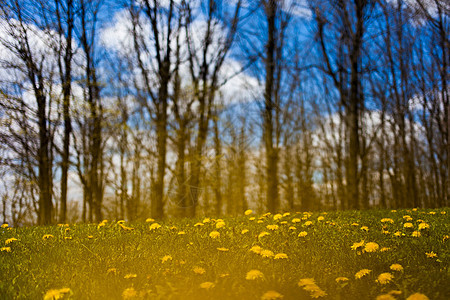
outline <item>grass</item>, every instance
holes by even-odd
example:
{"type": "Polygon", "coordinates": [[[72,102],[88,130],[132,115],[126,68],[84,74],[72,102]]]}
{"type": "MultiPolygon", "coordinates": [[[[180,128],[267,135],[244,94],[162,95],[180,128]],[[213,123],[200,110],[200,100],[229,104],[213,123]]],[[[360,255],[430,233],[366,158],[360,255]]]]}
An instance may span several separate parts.
{"type": "Polygon", "coordinates": [[[4,244],[0,256],[0,299],[99,299],[263,299],[274,299],[282,294],[285,299],[310,299],[315,296],[324,299],[375,299],[379,296],[391,292],[391,299],[406,299],[413,294],[420,293],[431,299],[450,299],[450,239],[450,209],[437,210],[381,210],[316,213],[292,213],[277,220],[274,215],[252,215],[224,218],[225,227],[217,228],[218,220],[200,218],[195,220],[179,219],[160,222],[161,227],[150,230],[150,226],[156,222],[124,223],[109,221],[101,224],[79,224],[56,226],[0,229],[0,242],[4,244]],[[371,272],[357,280],[354,275],[363,268],[371,272]],[[398,271],[389,269],[392,264],[400,264],[404,270],[398,271]],[[378,276],[383,273],[390,273],[394,278],[388,282],[382,281],[390,275],[378,276]],[[422,221],[430,226],[419,231],[419,225],[422,221]],[[210,237],[212,231],[219,231],[220,237],[210,237]],[[382,218],[390,218],[394,223],[381,222],[382,218]],[[412,237],[414,231],[420,232],[421,237],[412,237]],[[413,228],[405,228],[405,223],[412,223],[413,228]],[[299,280],[313,277],[315,284],[307,280],[299,280]],[[358,248],[356,243],[363,240],[363,246],[358,248]],[[305,237],[299,237],[299,232],[307,232],[305,237]],[[269,232],[266,236],[259,237],[261,232],[269,232]],[[337,277],[346,277],[342,281],[336,282],[337,277]],[[369,249],[372,244],[374,252],[363,251],[369,249]],[[9,238],[17,239],[4,245],[9,238]],[[258,247],[252,246],[258,246],[265,251],[259,254],[258,247]],[[292,223],[293,219],[300,219],[298,223],[292,223]]]}

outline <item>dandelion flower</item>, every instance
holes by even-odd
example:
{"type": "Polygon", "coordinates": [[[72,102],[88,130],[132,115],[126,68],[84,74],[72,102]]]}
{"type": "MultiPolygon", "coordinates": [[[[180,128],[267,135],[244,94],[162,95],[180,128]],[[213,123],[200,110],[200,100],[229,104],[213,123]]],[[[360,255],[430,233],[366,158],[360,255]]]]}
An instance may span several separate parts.
{"type": "Polygon", "coordinates": [[[431,252],[427,252],[425,253],[428,258],[433,258],[437,257],[437,254],[432,251],[431,252]]]}
{"type": "Polygon", "coordinates": [[[170,255],[166,255],[162,258],[161,259],[162,263],[164,263],[170,260],[172,260],[172,257],[170,255]]]}
{"type": "Polygon", "coordinates": [[[204,223],[199,222],[195,224],[194,223],[194,227],[199,227],[204,226],[204,223]]]}
{"type": "Polygon", "coordinates": [[[411,235],[413,237],[421,237],[421,235],[420,231],[413,231],[411,235]]]}
{"type": "Polygon", "coordinates": [[[420,293],[416,293],[411,295],[405,300],[429,300],[429,298],[425,295],[420,293]]]}
{"type": "Polygon", "coordinates": [[[137,274],[135,274],[129,273],[131,274],[126,274],[124,277],[124,279],[132,279],[137,277],[137,274]]]}
{"type": "Polygon", "coordinates": [[[204,282],[200,284],[200,288],[208,290],[213,288],[216,285],[212,282],[204,282]]]}
{"type": "Polygon", "coordinates": [[[269,235],[269,233],[264,231],[262,232],[258,235],[258,238],[261,238],[265,236],[269,235]]]}
{"type": "Polygon", "coordinates": [[[287,229],[292,230],[293,230],[293,231],[297,229],[295,226],[291,226],[287,229]]]}
{"type": "Polygon", "coordinates": [[[365,246],[364,251],[367,252],[375,252],[379,249],[379,245],[377,243],[373,242],[368,242],[365,246]]]}
{"type": "Polygon", "coordinates": [[[301,287],[303,287],[309,285],[316,285],[315,280],[312,278],[303,278],[305,279],[300,279],[299,283],[298,281],[298,286],[301,287]]]}
{"type": "Polygon", "coordinates": [[[376,281],[377,282],[381,284],[387,284],[392,281],[392,280],[394,277],[391,273],[387,273],[381,273],[378,277],[376,281]]]}
{"type": "Polygon", "coordinates": [[[269,230],[273,230],[274,231],[279,229],[279,226],[274,224],[275,225],[268,225],[265,227],[269,230]]]}
{"type": "Polygon", "coordinates": [[[253,245],[249,251],[254,252],[252,253],[260,254],[262,250],[262,248],[260,246],[256,245],[254,247],[253,245]]]}
{"type": "Polygon", "coordinates": [[[123,224],[126,222],[124,220],[121,220],[117,221],[117,224],[123,224]]]}
{"type": "Polygon", "coordinates": [[[382,247],[380,250],[380,252],[385,252],[390,250],[392,248],[386,247],[382,247]]]}
{"type": "Polygon", "coordinates": [[[377,295],[376,300],[396,300],[396,298],[389,294],[383,294],[378,296],[377,295]]]}
{"type": "Polygon", "coordinates": [[[406,229],[412,229],[414,227],[412,223],[408,222],[406,223],[402,226],[406,229]]]}
{"type": "Polygon", "coordinates": [[[254,269],[256,270],[250,270],[246,275],[246,280],[256,280],[264,277],[264,275],[261,271],[254,269]]]}
{"type": "Polygon", "coordinates": [[[254,212],[250,209],[249,209],[245,211],[244,214],[245,215],[247,216],[252,214],[254,212]]]}
{"type": "Polygon", "coordinates": [[[224,223],[226,222],[220,221],[216,223],[216,228],[218,229],[223,227],[227,224],[224,223]]]}
{"type": "Polygon", "coordinates": [[[349,281],[349,278],[345,277],[338,277],[334,280],[338,283],[340,282],[344,282],[349,281]]]}
{"type": "Polygon", "coordinates": [[[405,234],[401,233],[403,232],[397,231],[393,234],[395,235],[393,236],[400,237],[405,234]]]}
{"type": "Polygon", "coordinates": [[[262,257],[269,258],[274,256],[274,253],[270,250],[261,250],[260,254],[262,257]]]}
{"type": "Polygon", "coordinates": [[[7,245],[13,242],[19,240],[15,238],[10,238],[5,241],[5,245],[7,245]]]}
{"type": "Polygon", "coordinates": [[[366,226],[363,226],[360,228],[363,232],[364,231],[368,232],[369,230],[370,229],[366,226]]]}
{"type": "Polygon", "coordinates": [[[418,229],[421,230],[429,229],[430,227],[430,225],[424,222],[423,222],[418,225],[418,229]]]}
{"type": "Polygon", "coordinates": [[[276,214],[273,216],[273,220],[278,220],[282,218],[283,216],[280,214],[276,214]]]}
{"type": "Polygon", "coordinates": [[[93,237],[94,236],[90,235],[86,237],[89,239],[92,239],[93,237]]]}
{"type": "Polygon", "coordinates": [[[312,225],[313,224],[312,221],[306,221],[303,226],[308,227],[312,225]]]}
{"type": "Polygon", "coordinates": [[[281,294],[273,290],[269,290],[271,291],[268,291],[262,295],[261,300],[271,300],[282,299],[284,296],[281,294]]]}
{"type": "Polygon", "coordinates": [[[2,247],[1,249],[0,247],[0,252],[11,252],[11,248],[9,247],[2,247]]]}
{"type": "Polygon", "coordinates": [[[186,234],[185,231],[180,231],[176,234],[181,235],[185,235],[186,234]]]}
{"type": "Polygon", "coordinates": [[[205,223],[205,224],[210,222],[212,220],[209,218],[204,218],[202,222],[205,223]]]}
{"type": "Polygon", "coordinates": [[[355,274],[355,279],[359,279],[367,275],[372,271],[368,269],[362,269],[355,274]]]}
{"type": "Polygon", "coordinates": [[[54,300],[63,299],[65,294],[72,294],[72,292],[70,288],[63,288],[61,289],[52,289],[48,290],[44,296],[44,300],[54,300]]]}
{"type": "Polygon", "coordinates": [[[206,271],[205,269],[201,267],[196,266],[193,268],[193,272],[196,274],[201,275],[205,273],[206,271]]]}
{"type": "Polygon", "coordinates": [[[52,234],[46,234],[43,236],[43,240],[45,240],[50,239],[54,237],[52,234]]]}
{"type": "Polygon", "coordinates": [[[9,225],[6,223],[5,223],[1,225],[1,228],[7,228],[9,225]]]}
{"type": "Polygon", "coordinates": [[[323,221],[324,219],[324,217],[322,216],[320,216],[316,219],[319,221],[323,221]]]}
{"type": "Polygon", "coordinates": [[[356,250],[364,246],[364,242],[365,243],[363,239],[362,241],[354,243],[351,247],[352,250],[356,250]]]}
{"type": "Polygon", "coordinates": [[[250,217],[249,220],[251,221],[253,221],[257,218],[253,217],[250,217]]]}
{"type": "Polygon", "coordinates": [[[283,253],[279,253],[275,255],[274,258],[275,259],[286,259],[288,258],[287,254],[283,253]]]}
{"type": "Polygon", "coordinates": [[[229,250],[228,248],[221,247],[216,249],[219,251],[226,252],[230,251],[229,250]]]}
{"type": "Polygon", "coordinates": [[[287,212],[283,214],[283,217],[290,216],[290,214],[291,213],[287,212]]]}
{"type": "Polygon", "coordinates": [[[220,237],[220,233],[216,231],[212,231],[209,235],[210,237],[214,239],[220,237]]]}
{"type": "Polygon", "coordinates": [[[355,222],[354,222],[350,225],[355,227],[359,226],[359,224],[355,222]]]}
{"type": "Polygon", "coordinates": [[[245,234],[249,232],[249,230],[247,229],[243,229],[241,232],[241,234],[245,234]]]}
{"type": "Polygon", "coordinates": [[[299,233],[298,236],[299,237],[306,237],[308,233],[305,231],[303,231],[299,233]]]}
{"type": "Polygon", "coordinates": [[[404,270],[402,266],[399,264],[392,264],[390,267],[391,270],[396,271],[402,271],[404,270]]]}
{"type": "Polygon", "coordinates": [[[302,222],[300,221],[302,220],[298,218],[294,218],[290,221],[295,224],[296,223],[302,222]]]}
{"type": "Polygon", "coordinates": [[[145,222],[150,223],[156,221],[152,218],[147,218],[145,222]]]}
{"type": "Polygon", "coordinates": [[[327,293],[319,288],[319,289],[312,291],[310,295],[313,298],[318,298],[327,296],[327,293]]]}
{"type": "Polygon", "coordinates": [[[389,223],[393,224],[394,222],[395,221],[391,218],[382,218],[381,221],[383,223],[389,223]]]}
{"type": "Polygon", "coordinates": [[[134,299],[136,298],[138,294],[136,290],[132,287],[125,289],[122,293],[122,298],[125,300],[130,299],[134,299]]]}
{"type": "Polygon", "coordinates": [[[155,230],[161,228],[161,225],[157,223],[154,223],[150,225],[149,229],[151,230],[155,230]]]}

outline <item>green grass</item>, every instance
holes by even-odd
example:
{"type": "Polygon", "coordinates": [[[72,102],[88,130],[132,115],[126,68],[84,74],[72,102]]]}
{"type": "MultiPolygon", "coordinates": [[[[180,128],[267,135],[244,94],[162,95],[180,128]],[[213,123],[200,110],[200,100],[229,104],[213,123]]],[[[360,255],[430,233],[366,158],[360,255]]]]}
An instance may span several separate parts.
{"type": "Polygon", "coordinates": [[[374,299],[393,290],[400,290],[402,295],[394,295],[395,299],[405,299],[415,293],[423,293],[431,299],[450,299],[450,240],[443,237],[450,235],[449,209],[435,210],[400,210],[396,212],[382,210],[312,213],[308,220],[313,222],[310,227],[305,226],[306,219],[293,225],[292,219],[309,216],[302,213],[293,213],[275,221],[272,215],[264,217],[255,215],[224,218],[225,226],[216,230],[215,219],[201,226],[193,226],[204,219],[176,219],[158,223],[162,226],[154,231],[149,229],[151,223],[124,223],[135,230],[124,230],[116,222],[110,221],[100,228],[95,224],[72,224],[66,233],[66,227],[58,226],[0,229],[0,247],[10,247],[11,253],[3,248],[0,254],[0,299],[42,299],[49,289],[71,288],[62,299],[123,299],[125,289],[132,288],[136,295],[135,299],[259,299],[270,289],[283,295],[285,299],[311,299],[312,294],[298,285],[300,279],[313,278],[320,289],[328,294],[320,299],[374,299]],[[266,258],[248,250],[256,245],[274,252],[287,254],[287,259],[266,258]],[[374,252],[352,250],[351,245],[362,240],[377,243],[380,248],[374,252]],[[429,224],[430,228],[421,231],[421,237],[411,237],[412,230],[418,230],[419,219],[429,224]],[[255,280],[246,280],[246,273],[253,269],[261,271],[265,277],[255,280]],[[379,275],[386,272],[393,274],[393,281],[384,285],[376,281],[379,275]],[[405,221],[404,215],[410,215],[415,229],[404,229],[405,221]],[[369,274],[359,279],[355,279],[355,273],[362,269],[372,270],[369,274]],[[402,264],[404,271],[391,271],[390,266],[395,263],[402,264]],[[215,285],[208,290],[200,287],[203,282],[211,282],[215,285]],[[200,267],[205,270],[205,274],[195,274],[193,267],[200,267]],[[265,227],[271,224],[279,224],[279,229],[272,231],[265,227]],[[380,222],[382,218],[393,218],[394,224],[380,222]],[[208,235],[213,231],[219,231],[220,237],[212,238],[208,235]],[[431,259],[424,253],[433,251],[438,256],[431,259]],[[349,281],[337,283],[336,277],[347,277],[349,281]],[[257,238],[262,231],[270,232],[268,236],[257,238]],[[307,232],[307,237],[297,237],[302,230],[307,232]],[[405,233],[401,238],[393,235],[398,231],[405,233]],[[168,254],[172,257],[163,263],[162,258],[168,254]],[[43,239],[44,234],[52,234],[53,238],[43,239]],[[19,239],[4,245],[8,238],[19,239]],[[383,225],[387,226],[388,233],[381,232],[383,225]],[[128,274],[135,274],[136,278],[124,278],[128,274]],[[368,231],[361,230],[361,226],[368,226],[368,231]],[[324,220],[318,222],[318,216],[323,216],[324,220]],[[225,253],[216,248],[227,248],[225,253]],[[249,229],[247,233],[241,234],[243,229],[249,229]],[[387,251],[380,250],[387,246],[387,251]]]}

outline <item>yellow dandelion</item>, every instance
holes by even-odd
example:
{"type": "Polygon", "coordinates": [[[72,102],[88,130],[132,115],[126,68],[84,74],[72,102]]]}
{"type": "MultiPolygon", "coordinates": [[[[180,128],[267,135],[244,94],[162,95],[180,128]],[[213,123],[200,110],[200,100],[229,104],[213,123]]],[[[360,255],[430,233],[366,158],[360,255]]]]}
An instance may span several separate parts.
{"type": "Polygon", "coordinates": [[[0,252],[11,252],[11,248],[9,247],[1,247],[0,250],[0,252]]]}
{"type": "Polygon", "coordinates": [[[435,215],[437,213],[434,211],[432,211],[427,214],[431,215],[435,215]]]}
{"type": "Polygon", "coordinates": [[[125,220],[121,220],[117,221],[117,224],[124,224],[125,222],[125,220]]]}
{"type": "Polygon", "coordinates": [[[368,242],[365,246],[364,251],[367,252],[375,252],[379,249],[379,245],[377,243],[373,242],[368,242]]]}
{"type": "Polygon", "coordinates": [[[262,220],[258,220],[257,223],[260,224],[264,222],[262,220]]]}
{"type": "Polygon", "coordinates": [[[200,288],[208,290],[213,288],[216,285],[212,282],[204,282],[200,284],[200,288]]]}
{"type": "Polygon", "coordinates": [[[130,231],[134,230],[134,228],[128,227],[122,224],[119,224],[120,227],[125,231],[130,231]]]}
{"type": "Polygon", "coordinates": [[[428,258],[433,258],[437,257],[437,254],[432,251],[431,252],[427,252],[425,253],[428,258]]]}
{"type": "Polygon", "coordinates": [[[396,300],[396,298],[389,294],[383,294],[378,296],[377,295],[376,300],[396,300]]]}
{"type": "Polygon", "coordinates": [[[249,209],[245,211],[244,214],[245,215],[247,216],[252,214],[254,212],[250,209],[249,209]]]}
{"type": "Polygon", "coordinates": [[[44,296],[44,300],[56,300],[63,299],[66,293],[67,294],[72,295],[72,292],[70,288],[64,288],[60,289],[52,289],[48,290],[44,296]]]}
{"type": "Polygon", "coordinates": [[[311,292],[310,296],[313,298],[318,298],[327,296],[327,293],[324,291],[320,289],[316,290],[315,290],[311,292]]]}
{"type": "Polygon", "coordinates": [[[166,255],[162,258],[161,259],[162,263],[164,263],[170,260],[172,260],[172,257],[170,255],[166,255]]]}
{"type": "Polygon", "coordinates": [[[283,253],[279,253],[275,255],[274,258],[275,259],[286,259],[288,258],[287,254],[283,253]]]}
{"type": "Polygon", "coordinates": [[[300,221],[302,220],[298,218],[294,218],[290,221],[295,224],[296,223],[302,222],[300,221]]]}
{"type": "Polygon", "coordinates": [[[305,231],[303,231],[299,233],[298,236],[299,237],[306,237],[308,233],[305,231]]]}
{"type": "Polygon", "coordinates": [[[281,294],[273,290],[269,290],[271,291],[268,291],[261,296],[261,300],[271,300],[282,299],[284,296],[281,294]]]}
{"type": "Polygon", "coordinates": [[[409,229],[414,228],[413,224],[409,222],[406,223],[402,226],[406,229],[409,229]]]}
{"type": "Polygon", "coordinates": [[[370,229],[366,226],[363,226],[360,228],[363,232],[364,231],[368,232],[369,230],[370,229]]]}
{"type": "Polygon", "coordinates": [[[441,214],[444,215],[446,214],[446,211],[441,211],[441,214]]]}
{"type": "Polygon", "coordinates": [[[209,234],[210,238],[216,239],[214,238],[218,238],[220,237],[220,233],[217,231],[213,231],[209,234]]]}
{"type": "Polygon", "coordinates": [[[245,234],[249,232],[249,230],[247,229],[243,229],[241,232],[241,234],[245,234]]]}
{"type": "Polygon", "coordinates": [[[402,293],[402,291],[398,290],[393,290],[388,293],[390,295],[401,295],[402,293]]]}
{"type": "Polygon", "coordinates": [[[322,216],[320,216],[316,219],[319,221],[323,221],[324,219],[324,217],[322,216]]]}
{"type": "Polygon", "coordinates": [[[395,221],[391,218],[382,218],[381,221],[383,223],[389,223],[393,224],[394,222],[395,221]]]}
{"type": "Polygon", "coordinates": [[[194,227],[199,227],[204,226],[204,223],[199,222],[195,224],[194,223],[194,227]]]}
{"type": "Polygon", "coordinates": [[[269,233],[264,231],[262,232],[258,235],[258,238],[261,238],[265,236],[269,235],[269,233]]]}
{"type": "Polygon", "coordinates": [[[253,221],[257,218],[253,217],[250,217],[249,220],[251,221],[253,221]]]}
{"type": "Polygon", "coordinates": [[[201,275],[205,273],[207,271],[203,268],[198,266],[196,266],[193,268],[193,272],[196,274],[201,275]]]}
{"type": "Polygon", "coordinates": [[[298,228],[295,228],[297,227],[291,226],[287,229],[294,231],[298,228]]]}
{"type": "Polygon", "coordinates": [[[425,230],[430,228],[430,225],[424,222],[423,222],[419,224],[418,227],[419,230],[425,230]]]}
{"type": "Polygon", "coordinates": [[[264,274],[260,271],[255,269],[254,270],[250,270],[246,275],[246,280],[255,280],[264,278],[264,274]]]}
{"type": "Polygon", "coordinates": [[[416,293],[411,295],[405,300],[429,300],[429,298],[425,295],[420,293],[416,293]]]}
{"type": "Polygon", "coordinates": [[[219,251],[223,252],[227,252],[230,250],[227,248],[221,247],[216,249],[219,251]]]}
{"type": "Polygon", "coordinates": [[[181,235],[185,235],[186,234],[185,231],[180,231],[176,234],[181,235]]]}
{"type": "Polygon", "coordinates": [[[128,288],[126,288],[122,293],[122,298],[125,300],[129,299],[133,299],[137,298],[138,294],[136,290],[132,287],[128,288]]]}
{"type": "Polygon", "coordinates": [[[93,239],[93,236],[92,235],[88,235],[87,238],[89,239],[93,239]]]}
{"type": "Polygon", "coordinates": [[[364,246],[364,242],[365,243],[363,239],[362,241],[354,243],[351,247],[352,250],[356,250],[364,246]]]}
{"type": "Polygon", "coordinates": [[[405,234],[401,233],[403,232],[397,231],[393,234],[395,235],[393,236],[400,237],[405,234]]]}
{"type": "Polygon", "coordinates": [[[291,213],[289,212],[287,212],[283,214],[283,217],[286,217],[291,215],[291,213]]]}
{"type": "Polygon", "coordinates": [[[9,225],[6,223],[5,223],[1,225],[1,228],[7,228],[9,225]]]}
{"type": "Polygon", "coordinates": [[[43,240],[45,240],[50,239],[55,237],[51,234],[46,234],[44,235],[43,236],[43,240]]]}
{"type": "Polygon", "coordinates": [[[260,254],[262,257],[269,258],[274,256],[274,253],[270,250],[263,249],[265,250],[261,250],[260,254]]]}
{"type": "Polygon", "coordinates": [[[63,238],[66,240],[70,240],[74,239],[70,236],[67,236],[63,238]]]}
{"type": "Polygon", "coordinates": [[[155,221],[155,219],[151,218],[147,218],[145,222],[150,223],[155,221]]]}
{"type": "Polygon", "coordinates": [[[205,224],[210,222],[212,220],[209,218],[204,218],[202,222],[205,224]]]}
{"type": "Polygon", "coordinates": [[[283,216],[280,214],[276,214],[273,216],[273,220],[278,220],[282,218],[283,216]]]}
{"type": "Polygon", "coordinates": [[[403,265],[397,264],[392,264],[390,267],[391,270],[396,271],[402,271],[404,270],[402,266],[403,265]]]}
{"type": "Polygon", "coordinates": [[[442,242],[446,242],[445,241],[450,239],[450,236],[448,235],[444,235],[442,241],[442,242]]]}
{"type": "Polygon", "coordinates": [[[344,282],[349,281],[349,278],[345,277],[338,277],[334,280],[338,283],[340,282],[344,282]]]}
{"type": "Polygon", "coordinates": [[[260,254],[262,250],[262,248],[260,246],[256,245],[254,247],[253,245],[249,251],[253,252],[257,254],[260,254]]]}
{"type": "Polygon", "coordinates": [[[362,269],[355,274],[355,279],[359,279],[369,274],[370,272],[371,274],[371,270],[367,269],[362,269]]]}
{"type": "Polygon", "coordinates": [[[314,278],[303,278],[305,279],[300,279],[299,283],[298,281],[298,286],[301,287],[302,287],[310,285],[316,285],[314,278]]]}
{"type": "Polygon", "coordinates": [[[18,241],[18,239],[14,238],[10,238],[5,241],[5,245],[7,245],[15,241],[18,241]]]}
{"type": "Polygon", "coordinates": [[[312,221],[306,221],[303,225],[303,226],[308,227],[312,225],[313,224],[312,221]]]}
{"type": "Polygon", "coordinates": [[[382,230],[382,233],[388,235],[390,232],[386,230],[382,230]]]}
{"type": "Polygon", "coordinates": [[[413,237],[421,237],[421,235],[420,231],[413,231],[411,235],[413,237]]]}
{"type": "Polygon", "coordinates": [[[161,225],[157,223],[154,223],[150,225],[149,229],[151,230],[155,230],[161,228],[161,225]]]}
{"type": "Polygon", "coordinates": [[[275,225],[268,225],[265,227],[269,230],[270,230],[274,231],[279,229],[279,226],[274,224],[275,225]]]}
{"type": "Polygon", "coordinates": [[[220,221],[216,223],[216,228],[218,229],[223,227],[227,224],[224,223],[226,222],[220,221]]]}
{"type": "Polygon", "coordinates": [[[131,274],[126,274],[124,277],[124,279],[132,279],[137,277],[137,274],[129,273],[131,274]]]}
{"type": "Polygon", "coordinates": [[[393,279],[394,277],[391,273],[385,272],[387,273],[381,273],[378,277],[376,281],[377,282],[383,285],[386,284],[390,283],[393,279]]]}
{"type": "Polygon", "coordinates": [[[359,224],[355,222],[354,222],[350,225],[355,227],[359,226],[359,224]]]}

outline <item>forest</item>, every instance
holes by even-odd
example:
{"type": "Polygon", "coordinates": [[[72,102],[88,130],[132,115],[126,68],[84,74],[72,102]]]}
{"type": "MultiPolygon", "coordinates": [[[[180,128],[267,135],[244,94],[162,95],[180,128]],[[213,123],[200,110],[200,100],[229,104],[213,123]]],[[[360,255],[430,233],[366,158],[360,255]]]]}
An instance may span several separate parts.
{"type": "Polygon", "coordinates": [[[2,222],[15,226],[83,222],[99,222],[105,219],[143,220],[153,218],[237,215],[248,209],[258,212],[358,210],[374,208],[431,208],[448,207],[450,203],[450,112],[448,87],[450,56],[450,2],[442,0],[74,0],[0,0],[0,209],[2,222]]]}

